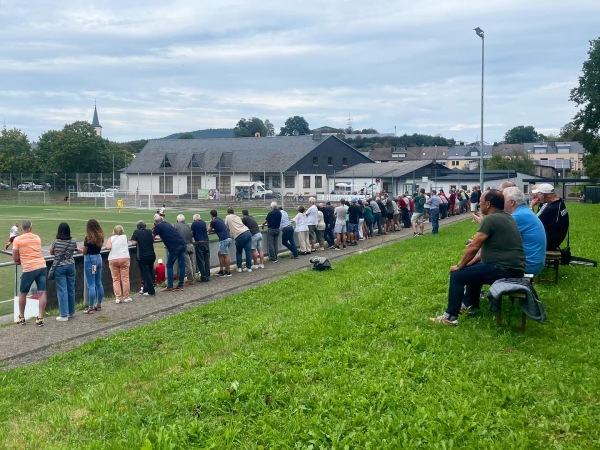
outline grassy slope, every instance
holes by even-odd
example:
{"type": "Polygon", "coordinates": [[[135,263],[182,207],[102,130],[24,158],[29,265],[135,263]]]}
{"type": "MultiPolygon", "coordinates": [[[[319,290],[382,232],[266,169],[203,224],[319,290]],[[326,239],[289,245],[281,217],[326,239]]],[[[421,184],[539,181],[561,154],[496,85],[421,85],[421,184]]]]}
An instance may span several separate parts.
{"type": "MultiPolygon", "coordinates": [[[[542,325],[530,321],[526,335],[496,328],[493,315],[486,311],[482,317],[462,319],[459,328],[448,328],[429,323],[426,318],[445,309],[448,267],[459,259],[465,238],[475,230],[473,222],[442,229],[441,235],[410,240],[335,263],[335,270],[327,273],[306,272],[108,339],[101,339],[45,363],[4,373],[0,401],[0,440],[8,447],[76,448],[173,447],[255,448],[322,447],[391,448],[424,446],[449,447],[544,447],[591,448],[600,444],[599,365],[597,314],[597,269],[561,267],[561,285],[538,287],[550,319],[542,325]]],[[[598,205],[571,205],[573,254],[598,259],[599,222],[588,220],[600,212],[598,205]]]]}

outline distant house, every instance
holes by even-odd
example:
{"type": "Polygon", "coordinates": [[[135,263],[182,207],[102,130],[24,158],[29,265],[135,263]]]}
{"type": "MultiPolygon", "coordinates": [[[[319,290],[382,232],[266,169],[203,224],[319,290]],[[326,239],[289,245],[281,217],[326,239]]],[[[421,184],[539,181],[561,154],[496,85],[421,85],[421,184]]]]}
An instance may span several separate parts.
{"type": "Polygon", "coordinates": [[[558,172],[568,173],[572,171],[576,171],[580,172],[584,170],[583,159],[585,150],[579,142],[567,142],[551,141],[553,142],[535,143],[527,143],[523,144],[525,152],[538,164],[555,168],[558,172]]]}
{"type": "MultiPolygon", "coordinates": [[[[480,158],[480,146],[454,146],[450,147],[446,146],[413,146],[411,147],[384,147],[372,149],[369,153],[369,158],[378,162],[401,161],[424,161],[433,160],[451,169],[464,169],[473,170],[478,169],[480,158]]],[[[492,146],[486,144],[484,147],[484,159],[491,159],[492,151],[492,146]]]]}
{"type": "Polygon", "coordinates": [[[313,136],[281,136],[266,138],[176,139],[150,140],[133,161],[124,171],[127,189],[131,193],[152,193],[172,197],[195,194],[200,190],[218,189],[222,195],[235,195],[235,182],[246,181],[261,181],[276,192],[286,195],[315,195],[326,191],[326,178],[338,171],[363,163],[373,163],[368,157],[334,136],[324,138],[317,134],[313,136]]]}

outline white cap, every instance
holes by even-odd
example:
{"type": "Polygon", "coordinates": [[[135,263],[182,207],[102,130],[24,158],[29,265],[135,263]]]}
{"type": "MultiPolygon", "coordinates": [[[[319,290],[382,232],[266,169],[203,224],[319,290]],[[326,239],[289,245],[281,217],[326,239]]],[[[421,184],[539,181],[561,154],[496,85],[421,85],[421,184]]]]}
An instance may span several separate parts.
{"type": "Polygon", "coordinates": [[[162,259],[158,259],[157,263],[159,264],[163,264],[163,260],[162,259]]]}
{"type": "Polygon", "coordinates": [[[546,183],[541,183],[537,188],[537,189],[532,190],[532,193],[535,194],[539,193],[546,194],[550,194],[555,192],[554,190],[554,186],[550,184],[546,183]]]}

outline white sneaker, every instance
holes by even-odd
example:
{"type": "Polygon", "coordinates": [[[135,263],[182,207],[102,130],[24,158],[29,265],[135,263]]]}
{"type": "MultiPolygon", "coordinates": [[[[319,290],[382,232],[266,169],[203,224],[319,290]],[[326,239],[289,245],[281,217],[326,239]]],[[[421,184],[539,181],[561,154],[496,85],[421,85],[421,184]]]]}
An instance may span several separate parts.
{"type": "Polygon", "coordinates": [[[115,301],[116,304],[120,304],[122,301],[122,300],[117,298],[115,301]]]}
{"type": "Polygon", "coordinates": [[[60,322],[64,322],[68,321],[68,317],[66,316],[60,316],[56,317],[56,320],[60,322]]]}
{"type": "Polygon", "coordinates": [[[260,269],[264,269],[264,264],[259,264],[258,267],[260,269]]]}
{"type": "Polygon", "coordinates": [[[252,269],[246,269],[247,272],[250,273],[252,272],[252,269]]]}
{"type": "Polygon", "coordinates": [[[239,273],[241,273],[242,272],[242,268],[238,268],[237,271],[239,273]]]}
{"type": "Polygon", "coordinates": [[[140,288],[139,294],[143,294],[144,292],[143,287],[141,290],[140,288]]]}
{"type": "Polygon", "coordinates": [[[260,266],[258,265],[252,265],[251,268],[252,270],[256,270],[259,269],[260,266]]]}
{"type": "Polygon", "coordinates": [[[132,302],[132,298],[130,297],[128,297],[124,299],[123,302],[125,303],[132,302]]]}
{"type": "Polygon", "coordinates": [[[248,269],[245,267],[243,267],[242,270],[244,272],[246,272],[248,269]]]}

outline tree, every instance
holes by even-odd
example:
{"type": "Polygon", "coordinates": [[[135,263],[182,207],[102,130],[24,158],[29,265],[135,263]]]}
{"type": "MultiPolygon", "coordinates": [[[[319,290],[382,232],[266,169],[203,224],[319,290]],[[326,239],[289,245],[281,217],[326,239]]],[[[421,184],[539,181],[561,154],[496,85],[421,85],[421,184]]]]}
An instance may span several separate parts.
{"type": "Polygon", "coordinates": [[[250,119],[241,118],[237,124],[234,129],[234,133],[235,137],[247,137],[256,136],[256,132],[261,136],[267,136],[267,129],[265,125],[261,119],[254,117],[250,119]]]}
{"type": "Polygon", "coordinates": [[[280,136],[291,135],[308,135],[311,133],[310,130],[309,125],[303,117],[299,116],[294,116],[289,118],[285,122],[284,127],[281,127],[280,132],[280,136]]]}
{"type": "Polygon", "coordinates": [[[589,59],[583,63],[582,73],[584,74],[579,78],[579,86],[571,90],[570,96],[570,100],[574,102],[579,109],[574,118],[574,124],[576,128],[597,137],[600,130],[600,37],[590,42],[590,48],[588,52],[589,59]]]}
{"type": "Polygon", "coordinates": [[[592,178],[600,178],[600,137],[596,136],[590,132],[579,129],[575,123],[576,122],[570,122],[561,129],[560,139],[566,141],[576,141],[582,144],[586,152],[583,159],[586,175],[592,178]]]}
{"type": "Polygon", "coordinates": [[[190,132],[184,132],[186,133],[181,133],[178,138],[179,139],[194,139],[194,137],[192,133],[190,132]]]}
{"type": "Polygon", "coordinates": [[[509,130],[505,133],[504,142],[507,144],[521,144],[525,143],[538,142],[543,136],[539,135],[535,130],[533,126],[526,126],[520,125],[509,130]]]}
{"type": "Polygon", "coordinates": [[[268,120],[270,119],[266,119],[264,122],[264,124],[267,130],[266,136],[271,137],[275,136],[275,128],[273,124],[268,120]]]}
{"type": "Polygon", "coordinates": [[[515,151],[510,155],[505,156],[498,153],[494,154],[489,160],[484,161],[484,165],[485,169],[494,170],[513,170],[532,175],[535,173],[533,160],[524,152],[519,152],[515,151]]]}
{"type": "Polygon", "coordinates": [[[27,136],[18,129],[9,130],[4,127],[1,132],[0,137],[0,172],[10,173],[31,172],[35,171],[35,161],[31,146],[27,136]]]}

